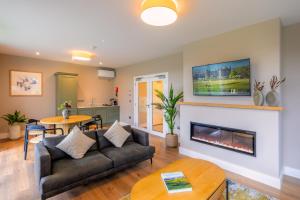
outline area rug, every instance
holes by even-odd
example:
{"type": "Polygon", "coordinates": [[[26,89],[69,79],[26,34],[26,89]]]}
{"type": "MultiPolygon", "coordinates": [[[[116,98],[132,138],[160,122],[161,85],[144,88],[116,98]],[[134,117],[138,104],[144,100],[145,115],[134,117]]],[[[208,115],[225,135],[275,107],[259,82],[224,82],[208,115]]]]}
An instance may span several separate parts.
{"type": "Polygon", "coordinates": [[[248,187],[244,185],[234,182],[230,180],[227,180],[228,194],[229,195],[224,194],[225,198],[227,195],[228,199],[226,200],[279,200],[266,194],[264,194],[254,189],[248,187]]]}
{"type": "Polygon", "coordinates": [[[130,194],[127,194],[127,195],[121,198],[120,200],[130,200],[130,194]]]}
{"type": "MultiPolygon", "coordinates": [[[[227,184],[228,196],[226,190],[223,195],[225,199],[230,200],[278,200],[278,199],[262,193],[254,189],[248,187],[244,185],[234,182],[230,180],[227,180],[227,184]]],[[[122,200],[130,200],[130,194],[129,194],[119,199],[122,200]]]]}

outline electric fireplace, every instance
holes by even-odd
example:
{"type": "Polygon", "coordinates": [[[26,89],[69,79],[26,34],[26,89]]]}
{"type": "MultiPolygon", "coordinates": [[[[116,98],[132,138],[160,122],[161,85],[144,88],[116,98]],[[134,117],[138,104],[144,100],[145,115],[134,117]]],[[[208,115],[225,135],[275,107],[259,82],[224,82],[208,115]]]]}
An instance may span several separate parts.
{"type": "Polygon", "coordinates": [[[247,154],[256,157],[256,133],[252,131],[243,130],[218,126],[191,122],[191,131],[190,140],[211,145],[230,150],[241,153],[247,154]]]}

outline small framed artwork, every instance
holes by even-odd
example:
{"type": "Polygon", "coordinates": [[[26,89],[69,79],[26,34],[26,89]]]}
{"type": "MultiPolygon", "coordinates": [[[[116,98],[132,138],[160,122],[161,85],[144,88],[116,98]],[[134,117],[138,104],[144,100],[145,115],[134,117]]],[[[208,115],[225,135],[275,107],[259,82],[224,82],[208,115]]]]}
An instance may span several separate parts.
{"type": "Polygon", "coordinates": [[[9,82],[10,90],[10,95],[13,96],[42,96],[42,73],[32,72],[19,71],[15,70],[11,70],[10,73],[10,84],[9,82]]]}

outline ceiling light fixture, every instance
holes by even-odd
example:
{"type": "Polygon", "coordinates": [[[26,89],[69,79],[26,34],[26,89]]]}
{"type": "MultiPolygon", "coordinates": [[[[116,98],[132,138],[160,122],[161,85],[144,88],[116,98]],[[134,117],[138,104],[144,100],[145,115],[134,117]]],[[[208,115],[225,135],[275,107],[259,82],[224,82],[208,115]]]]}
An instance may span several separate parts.
{"type": "Polygon", "coordinates": [[[90,61],[92,59],[93,55],[92,53],[84,51],[77,50],[73,50],[75,51],[72,51],[72,60],[83,61],[90,61]]]}
{"type": "Polygon", "coordinates": [[[40,52],[37,51],[35,54],[38,56],[40,55],[40,52]]]}
{"type": "Polygon", "coordinates": [[[101,61],[100,60],[99,65],[103,65],[103,62],[101,61]]]}
{"type": "Polygon", "coordinates": [[[142,4],[142,8],[141,19],[147,24],[155,26],[164,26],[169,25],[173,23],[177,20],[177,5],[175,1],[173,0],[144,0],[142,4]]]}

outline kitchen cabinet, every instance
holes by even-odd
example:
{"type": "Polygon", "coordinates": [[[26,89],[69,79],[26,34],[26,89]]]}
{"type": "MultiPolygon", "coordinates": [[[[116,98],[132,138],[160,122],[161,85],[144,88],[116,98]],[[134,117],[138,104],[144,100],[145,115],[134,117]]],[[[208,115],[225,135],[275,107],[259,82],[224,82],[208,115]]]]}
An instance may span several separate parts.
{"type": "MultiPolygon", "coordinates": [[[[56,74],[55,72],[56,84],[56,109],[63,103],[66,101],[71,101],[72,107],[77,107],[77,101],[78,81],[78,75],[76,74],[69,73],[57,72],[56,74]]],[[[57,115],[61,115],[61,111],[57,111],[57,115]]],[[[74,110],[72,114],[76,112],[74,110]]]]}
{"type": "Polygon", "coordinates": [[[89,116],[101,115],[103,122],[104,126],[106,123],[106,125],[114,123],[115,121],[120,119],[120,110],[119,106],[100,106],[98,107],[87,107],[77,108],[77,114],[80,115],[91,115],[89,116]]]}

